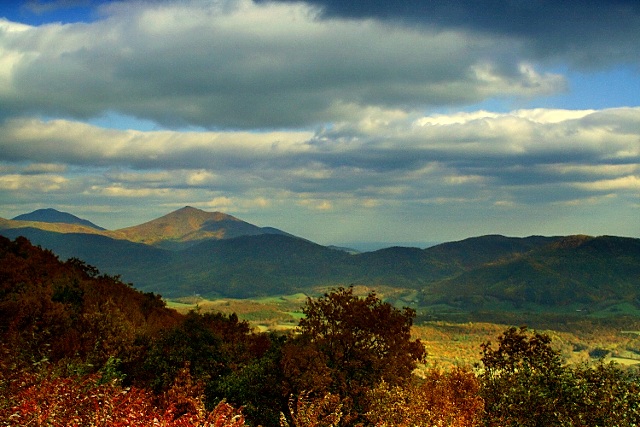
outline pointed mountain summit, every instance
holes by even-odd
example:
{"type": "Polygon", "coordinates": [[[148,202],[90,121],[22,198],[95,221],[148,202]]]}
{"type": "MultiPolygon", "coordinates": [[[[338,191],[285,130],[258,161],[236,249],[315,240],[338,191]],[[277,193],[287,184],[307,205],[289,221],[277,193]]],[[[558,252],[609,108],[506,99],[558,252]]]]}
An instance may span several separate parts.
{"type": "Polygon", "coordinates": [[[45,209],[39,209],[29,213],[16,216],[13,220],[18,221],[28,221],[50,223],[70,224],[75,225],[80,225],[103,231],[105,229],[96,225],[89,221],[78,217],[69,213],[59,211],[52,208],[47,208],[45,209]]]}
{"type": "Polygon", "coordinates": [[[205,240],[220,240],[249,235],[272,234],[288,234],[277,229],[269,227],[262,228],[243,221],[230,215],[219,212],[208,212],[187,206],[161,217],[139,225],[121,229],[116,232],[131,241],[137,242],[173,250],[187,248],[205,240]]]}

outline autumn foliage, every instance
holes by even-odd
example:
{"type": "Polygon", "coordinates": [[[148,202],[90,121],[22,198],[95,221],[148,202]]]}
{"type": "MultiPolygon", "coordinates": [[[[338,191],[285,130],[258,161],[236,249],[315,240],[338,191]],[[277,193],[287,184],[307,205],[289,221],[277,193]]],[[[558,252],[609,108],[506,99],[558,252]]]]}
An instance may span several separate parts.
{"type": "Polygon", "coordinates": [[[369,392],[368,396],[371,401],[369,411],[365,417],[373,424],[380,427],[421,425],[429,426],[467,427],[480,425],[481,416],[484,404],[483,399],[479,396],[480,383],[473,372],[460,368],[456,368],[451,371],[445,372],[435,369],[431,370],[422,378],[415,378],[410,382],[401,386],[393,386],[384,382],[379,384],[369,392]]]}
{"type": "Polygon", "coordinates": [[[154,403],[158,399],[147,390],[134,387],[125,388],[113,383],[101,383],[99,375],[94,374],[81,377],[71,377],[49,376],[42,378],[31,378],[27,375],[22,375],[19,384],[5,385],[3,398],[0,416],[3,425],[9,426],[96,427],[239,427],[246,425],[241,412],[224,402],[219,403],[213,411],[205,411],[201,398],[182,396],[177,401],[183,405],[172,402],[165,406],[158,406],[154,403]],[[186,412],[184,404],[188,399],[189,404],[186,412]]]}
{"type": "Polygon", "coordinates": [[[460,427],[491,426],[630,426],[640,424],[640,379],[633,373],[608,364],[567,366],[552,346],[549,336],[511,327],[498,337],[497,347],[488,342],[481,347],[483,364],[475,368],[458,368],[446,371],[433,368],[415,372],[427,355],[420,341],[412,338],[411,329],[415,313],[409,309],[397,309],[371,293],[361,298],[350,288],[337,288],[317,299],[308,299],[303,309],[305,316],[294,334],[257,333],[235,315],[193,312],[183,315],[167,308],[159,295],[137,291],[117,277],[107,276],[76,258],[62,262],[53,253],[33,246],[24,237],[12,241],[0,237],[0,426],[77,426],[240,427],[245,425],[270,427],[371,426],[437,426],[460,427]]]}
{"type": "MultiPolygon", "coordinates": [[[[81,426],[238,427],[245,424],[244,415],[229,404],[221,400],[208,411],[205,405],[202,379],[192,379],[190,358],[185,353],[169,373],[159,371],[150,361],[151,350],[157,347],[171,331],[179,331],[189,319],[167,308],[159,295],[141,293],[114,277],[102,275],[94,268],[74,259],[62,263],[50,252],[33,246],[25,239],[19,238],[12,242],[0,237],[0,426],[49,426],[54,427],[81,426]],[[163,374],[164,385],[155,392],[150,386],[159,374],[163,374]],[[153,375],[145,375],[146,370],[153,371],[153,375]]],[[[248,334],[248,328],[234,317],[209,316],[202,319],[203,327],[214,328],[222,338],[217,338],[221,347],[234,345],[238,338],[248,334]]]]}

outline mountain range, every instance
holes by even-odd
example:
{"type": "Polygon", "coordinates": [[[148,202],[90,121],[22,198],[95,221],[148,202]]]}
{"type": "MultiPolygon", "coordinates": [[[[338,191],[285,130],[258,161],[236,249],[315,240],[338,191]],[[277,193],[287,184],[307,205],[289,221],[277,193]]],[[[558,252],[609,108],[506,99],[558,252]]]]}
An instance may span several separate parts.
{"type": "Polygon", "coordinates": [[[69,214],[47,209],[9,219],[0,219],[0,234],[10,238],[22,236],[64,258],[78,258],[100,269],[104,274],[117,275],[141,290],[159,293],[166,297],[177,297],[198,294],[203,296],[250,297],[310,291],[319,287],[359,284],[407,289],[413,303],[452,310],[481,310],[493,307],[533,307],[553,309],[627,304],[640,309],[640,239],[610,236],[533,236],[521,238],[489,235],[436,245],[428,248],[394,247],[363,253],[318,244],[271,227],[258,227],[226,214],[185,207],[160,218],[136,226],[110,231],[69,214]]]}
{"type": "Polygon", "coordinates": [[[161,217],[139,225],[111,231],[68,213],[49,208],[45,209],[40,209],[30,213],[17,216],[10,220],[0,219],[0,228],[6,229],[27,228],[33,228],[60,233],[71,233],[96,234],[115,239],[145,244],[150,246],[175,250],[183,249],[203,241],[225,239],[241,236],[265,234],[288,234],[277,229],[269,227],[260,227],[250,224],[232,216],[218,212],[207,212],[187,206],[161,217]]]}

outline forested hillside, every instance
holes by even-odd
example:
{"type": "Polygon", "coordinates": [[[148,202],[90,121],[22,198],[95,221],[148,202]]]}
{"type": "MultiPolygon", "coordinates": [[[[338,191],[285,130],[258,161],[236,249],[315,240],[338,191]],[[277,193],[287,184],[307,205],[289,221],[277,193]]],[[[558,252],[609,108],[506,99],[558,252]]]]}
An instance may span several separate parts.
{"type": "Polygon", "coordinates": [[[30,227],[0,229],[0,234],[13,238],[24,236],[59,255],[62,259],[79,258],[109,274],[116,275],[143,291],[159,293],[170,299],[197,294],[207,298],[225,297],[240,298],[314,292],[318,289],[355,284],[400,288],[419,295],[413,299],[417,306],[441,313],[459,313],[524,310],[543,312],[562,310],[585,313],[594,313],[626,307],[635,312],[640,310],[640,239],[606,236],[527,237],[517,238],[493,235],[476,237],[426,248],[392,247],[372,252],[352,253],[321,245],[281,232],[269,232],[227,217],[186,208],[134,229],[149,239],[171,224],[169,236],[151,245],[94,233],[60,232],[30,227]],[[227,235],[246,230],[251,234],[234,237],[188,240],[190,236],[205,236],[208,232],[201,227],[221,227],[231,221],[236,228],[228,230],[227,235]]]}
{"type": "Polygon", "coordinates": [[[640,423],[640,381],[635,372],[604,364],[567,366],[547,335],[510,327],[497,338],[496,346],[488,342],[477,350],[483,352],[481,371],[462,366],[449,371],[422,367],[420,377],[412,373],[428,357],[421,342],[411,337],[414,310],[394,308],[371,292],[363,298],[355,295],[352,288],[336,288],[316,299],[307,299],[296,334],[257,333],[236,316],[194,311],[183,316],[167,308],[159,295],[135,290],[115,276],[107,276],[79,259],[61,261],[51,252],[32,245],[27,239],[0,239],[0,418],[6,426],[126,426],[203,427],[357,425],[526,426],[549,425],[630,426],[640,423]]]}
{"type": "Polygon", "coordinates": [[[436,283],[423,293],[423,301],[439,301],[477,309],[491,307],[492,302],[498,301],[514,308],[524,307],[580,309],[586,311],[622,303],[626,303],[640,308],[640,239],[605,236],[598,237],[582,236],[570,236],[554,240],[550,244],[535,248],[519,256],[509,256],[477,267],[436,283]]]}

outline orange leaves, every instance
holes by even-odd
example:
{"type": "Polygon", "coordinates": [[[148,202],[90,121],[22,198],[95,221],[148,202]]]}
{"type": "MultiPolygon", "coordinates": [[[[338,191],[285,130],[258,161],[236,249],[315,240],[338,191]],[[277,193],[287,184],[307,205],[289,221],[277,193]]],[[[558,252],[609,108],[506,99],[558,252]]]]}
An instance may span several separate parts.
{"type": "Polygon", "coordinates": [[[118,278],[99,274],[98,270],[77,259],[62,262],[50,252],[34,246],[22,237],[12,241],[1,237],[0,242],[0,338],[26,360],[46,358],[54,362],[69,358],[82,358],[90,364],[100,367],[110,357],[124,358],[134,350],[135,335],[151,335],[165,327],[175,325],[183,317],[174,311],[167,309],[160,298],[152,294],[144,294],[121,282],[118,278]]]}
{"type": "Polygon", "coordinates": [[[245,426],[243,414],[223,401],[212,412],[206,412],[200,396],[191,398],[190,405],[182,405],[179,409],[177,403],[185,403],[184,399],[170,400],[168,406],[164,407],[155,405],[155,397],[148,391],[134,387],[125,388],[113,383],[100,384],[98,375],[65,378],[52,376],[41,378],[23,371],[20,376],[14,377],[10,384],[1,388],[0,403],[0,419],[5,420],[6,427],[39,426],[62,427],[239,427],[245,426]]]}
{"type": "Polygon", "coordinates": [[[434,369],[427,372],[424,379],[416,380],[402,386],[392,386],[383,382],[369,392],[368,396],[370,400],[369,407],[366,417],[371,423],[379,427],[427,425],[453,427],[468,427],[479,426],[484,407],[483,401],[478,392],[480,385],[475,375],[471,371],[457,368],[449,372],[443,372],[434,369]]]}
{"type": "Polygon", "coordinates": [[[151,402],[145,392],[139,389],[127,390],[108,384],[96,385],[97,377],[93,375],[80,378],[48,377],[40,380],[24,372],[21,384],[29,384],[18,388],[13,395],[3,396],[4,407],[0,412],[0,418],[10,420],[8,426],[22,426],[27,425],[46,426],[118,426],[121,420],[136,420],[141,423],[129,425],[139,425],[143,422],[153,423],[151,402]]]}
{"type": "MultiPolygon", "coordinates": [[[[338,426],[343,419],[343,409],[344,403],[339,396],[329,393],[319,398],[311,398],[309,392],[303,392],[297,399],[291,398],[288,405],[293,427],[313,427],[338,426]]],[[[285,415],[281,413],[280,422],[281,427],[290,427],[289,423],[284,416],[285,415]]]]}

